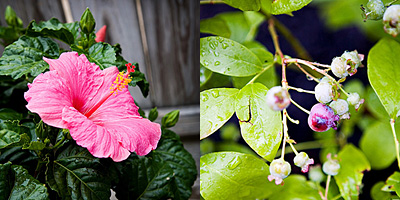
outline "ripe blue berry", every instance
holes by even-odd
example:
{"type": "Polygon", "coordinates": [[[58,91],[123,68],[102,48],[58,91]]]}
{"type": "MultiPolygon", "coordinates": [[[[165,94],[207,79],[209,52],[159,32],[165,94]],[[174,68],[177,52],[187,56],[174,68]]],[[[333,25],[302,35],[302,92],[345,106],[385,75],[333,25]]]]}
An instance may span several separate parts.
{"type": "Polygon", "coordinates": [[[322,132],[326,131],[331,128],[337,129],[336,128],[336,122],[341,118],[337,115],[335,115],[334,111],[328,106],[324,104],[320,103],[318,103],[313,106],[310,112],[310,114],[308,118],[308,123],[310,128],[314,131],[318,132],[322,132]]]}

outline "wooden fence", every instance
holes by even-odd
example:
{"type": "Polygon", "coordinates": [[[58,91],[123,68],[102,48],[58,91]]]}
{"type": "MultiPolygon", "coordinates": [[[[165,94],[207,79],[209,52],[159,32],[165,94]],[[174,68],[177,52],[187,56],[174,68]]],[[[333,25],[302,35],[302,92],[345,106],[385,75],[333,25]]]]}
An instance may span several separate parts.
{"type": "MultiPolygon", "coordinates": [[[[181,110],[180,120],[174,129],[180,136],[185,146],[193,155],[198,165],[200,156],[199,151],[199,57],[199,2],[195,0],[0,0],[0,25],[5,25],[4,13],[7,5],[11,6],[23,21],[25,28],[31,20],[39,21],[48,20],[54,17],[63,22],[72,21],[79,21],[82,14],[87,7],[90,9],[96,21],[96,30],[100,29],[103,25],[107,25],[107,31],[106,42],[111,44],[120,43],[123,50],[122,54],[125,59],[131,62],[138,62],[142,71],[150,83],[150,93],[147,99],[143,98],[138,88],[132,89],[132,93],[136,101],[147,111],[156,105],[160,113],[158,122],[163,115],[172,110],[177,109],[181,110]]],[[[196,181],[191,199],[199,199],[199,181],[196,181]]]]}

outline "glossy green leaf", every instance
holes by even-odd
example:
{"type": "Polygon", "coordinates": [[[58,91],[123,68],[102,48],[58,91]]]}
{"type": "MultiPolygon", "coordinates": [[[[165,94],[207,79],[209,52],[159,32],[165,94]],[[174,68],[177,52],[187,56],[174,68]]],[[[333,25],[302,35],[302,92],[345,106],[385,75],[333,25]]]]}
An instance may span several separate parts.
{"type": "Polygon", "coordinates": [[[179,110],[175,110],[173,111],[172,111],[168,113],[163,117],[161,121],[162,127],[167,128],[173,127],[178,122],[179,118],[179,110]]]}
{"type": "Polygon", "coordinates": [[[236,76],[241,77],[253,75],[262,70],[262,64],[256,55],[248,49],[242,45],[234,41],[220,37],[209,37],[205,38],[200,38],[200,50],[201,52],[200,61],[202,65],[212,71],[231,76],[236,76]]]}
{"type": "Polygon", "coordinates": [[[0,199],[8,199],[10,193],[12,188],[12,173],[10,172],[11,168],[11,162],[7,162],[3,164],[0,164],[0,199]]]}
{"type": "MultiPolygon", "coordinates": [[[[258,28],[265,18],[265,16],[257,12],[248,11],[246,12],[229,12],[220,14],[214,17],[216,19],[221,19],[225,22],[229,29],[231,33],[229,39],[233,40],[237,42],[242,43],[248,41],[252,41],[255,39],[258,29],[258,28]]],[[[219,35],[222,36],[224,35],[219,35]]]]}
{"type": "Polygon", "coordinates": [[[307,180],[304,176],[300,175],[291,175],[285,179],[284,180],[284,185],[279,187],[269,199],[272,200],[290,200],[299,199],[316,200],[320,200],[321,198],[319,194],[318,193],[318,188],[317,188],[315,183],[307,180]]]}
{"type": "Polygon", "coordinates": [[[129,199],[189,199],[192,191],[192,186],[197,176],[196,164],[190,153],[184,149],[183,145],[178,136],[174,132],[167,130],[163,130],[162,137],[158,144],[158,147],[146,156],[137,156],[132,154],[130,158],[124,162],[118,163],[122,169],[119,183],[115,189],[117,198],[120,200],[129,199]]]}
{"type": "Polygon", "coordinates": [[[379,182],[377,182],[372,188],[370,192],[371,198],[374,200],[393,199],[391,198],[391,194],[389,192],[385,192],[380,189],[386,184],[382,181],[379,182]]]}
{"type": "Polygon", "coordinates": [[[223,0],[225,3],[235,8],[237,8],[243,11],[256,11],[260,10],[260,6],[261,6],[260,0],[223,0]]]}
{"type": "Polygon", "coordinates": [[[206,19],[200,21],[200,32],[203,33],[207,33],[215,35],[220,36],[227,38],[229,38],[231,34],[231,32],[225,20],[219,17],[215,17],[206,19]]]}
{"type": "Polygon", "coordinates": [[[57,43],[48,38],[38,37],[33,37],[23,36],[18,40],[5,48],[2,56],[0,59],[0,75],[8,75],[15,79],[17,79],[24,75],[30,75],[35,77],[47,69],[48,69],[48,65],[43,59],[43,57],[52,58],[58,58],[59,54],[59,47],[57,43]]]}
{"type": "Polygon", "coordinates": [[[110,194],[111,183],[108,171],[100,162],[100,158],[94,158],[86,149],[74,144],[69,144],[71,145],[64,146],[56,152],[55,160],[49,163],[46,173],[46,180],[51,189],[56,191],[61,196],[67,199],[86,199],[90,200],[95,199],[102,199],[107,200],[110,198],[111,192],[110,194]]]}
{"type": "Polygon", "coordinates": [[[0,120],[18,120],[22,118],[22,114],[17,112],[16,111],[9,108],[1,108],[0,111],[0,120]]]}
{"type": "Polygon", "coordinates": [[[363,152],[368,159],[371,165],[372,169],[380,170],[388,167],[394,162],[396,158],[396,154],[395,145],[390,125],[388,121],[384,122],[377,122],[369,126],[364,133],[361,138],[360,143],[360,147],[363,152]]]}
{"type": "Polygon", "coordinates": [[[261,3],[261,9],[259,9],[263,12],[268,14],[271,13],[272,5],[273,0],[262,0],[261,3]]]}
{"type": "Polygon", "coordinates": [[[391,176],[390,175],[386,181],[385,185],[382,188],[382,190],[388,192],[396,192],[396,193],[400,198],[400,172],[395,171],[391,176]]]}
{"type": "Polygon", "coordinates": [[[29,136],[26,134],[20,134],[10,130],[4,129],[2,130],[0,130],[0,149],[13,147],[17,146],[21,146],[26,143],[30,141],[29,136]]]}
{"type": "MultiPolygon", "coordinates": [[[[9,186],[7,186],[12,188],[8,193],[8,197],[4,199],[15,200],[23,199],[30,200],[47,200],[49,197],[46,186],[42,183],[41,183],[30,175],[27,170],[20,166],[16,165],[12,165],[11,168],[6,167],[4,165],[9,165],[7,163],[2,166],[8,169],[8,173],[13,174],[8,176],[9,186]],[[15,177],[15,180],[10,180],[11,177],[15,177]],[[13,183],[10,182],[13,181],[13,183]]],[[[1,193],[0,196],[5,196],[5,194],[1,193]]],[[[2,174],[7,172],[0,172],[2,174]]]]}
{"type": "Polygon", "coordinates": [[[398,69],[400,66],[400,61],[398,58],[398,52],[400,52],[400,44],[394,40],[386,38],[383,38],[371,49],[368,55],[368,68],[367,66],[368,73],[368,77],[372,87],[381,101],[387,112],[391,118],[395,119],[399,115],[400,107],[400,93],[396,92],[400,86],[400,73],[398,69]]]}
{"type": "Polygon", "coordinates": [[[115,49],[109,44],[100,42],[91,46],[88,51],[89,56],[88,57],[89,61],[96,63],[102,70],[109,67],[113,66],[117,59],[116,58],[116,53],[115,49]]]}
{"type": "Polygon", "coordinates": [[[57,39],[64,42],[68,44],[74,44],[79,34],[79,26],[78,22],[70,23],[61,23],[58,19],[54,18],[50,19],[51,20],[38,22],[37,24],[34,20],[28,25],[26,35],[31,36],[38,37],[36,36],[51,37],[57,39]]]}
{"type": "Polygon", "coordinates": [[[32,141],[28,143],[27,142],[24,146],[23,144],[23,149],[35,150],[39,151],[43,150],[46,146],[43,142],[36,141],[32,141]]]}
{"type": "Polygon", "coordinates": [[[368,109],[372,114],[374,116],[377,118],[389,120],[390,117],[388,115],[386,111],[378,97],[373,89],[369,86],[367,89],[366,93],[365,102],[366,106],[368,109]]]}
{"type": "Polygon", "coordinates": [[[31,171],[35,170],[35,168],[37,164],[38,157],[31,151],[23,151],[21,146],[3,149],[1,151],[0,159],[0,163],[4,163],[9,162],[16,164],[21,165],[25,168],[31,171]]]}
{"type": "Polygon", "coordinates": [[[338,158],[340,165],[340,169],[338,174],[334,177],[339,189],[342,196],[345,200],[353,199],[357,199],[361,191],[360,190],[362,182],[363,174],[364,171],[369,171],[371,167],[367,159],[361,150],[357,149],[353,144],[347,144],[338,154],[338,158]]]}
{"type": "Polygon", "coordinates": [[[284,14],[288,14],[295,11],[299,10],[310,3],[313,0],[276,0],[272,2],[271,9],[271,13],[275,15],[284,14]]]}
{"type": "Polygon", "coordinates": [[[207,90],[200,93],[200,139],[204,139],[213,133],[217,130],[222,126],[231,118],[235,111],[235,100],[236,96],[239,91],[238,89],[230,88],[217,88],[215,89],[207,90]]]}
{"type": "Polygon", "coordinates": [[[230,77],[228,76],[213,72],[209,70],[202,65],[200,65],[200,91],[203,91],[209,89],[223,87],[227,87],[230,83],[230,77]]]}
{"type": "Polygon", "coordinates": [[[227,141],[237,141],[241,138],[239,129],[235,123],[227,123],[227,124],[223,126],[220,130],[220,136],[222,140],[227,141]]]}
{"type": "Polygon", "coordinates": [[[215,145],[215,151],[218,152],[227,151],[231,151],[241,153],[250,154],[256,156],[258,155],[251,149],[246,145],[242,145],[242,144],[235,142],[229,141],[227,142],[220,142],[215,145]]]}
{"type": "Polygon", "coordinates": [[[241,89],[236,98],[236,114],[240,122],[241,132],[243,138],[250,147],[262,157],[269,161],[273,160],[281,142],[282,136],[282,130],[281,113],[271,110],[267,105],[266,95],[268,90],[265,86],[259,83],[253,83],[255,84],[250,84],[241,89]]]}
{"type": "Polygon", "coordinates": [[[279,186],[277,186],[272,182],[268,182],[269,167],[265,162],[252,155],[233,152],[222,152],[218,153],[213,153],[204,155],[200,159],[200,191],[202,196],[206,199],[214,200],[231,199],[261,199],[266,198],[272,194],[279,186]]]}

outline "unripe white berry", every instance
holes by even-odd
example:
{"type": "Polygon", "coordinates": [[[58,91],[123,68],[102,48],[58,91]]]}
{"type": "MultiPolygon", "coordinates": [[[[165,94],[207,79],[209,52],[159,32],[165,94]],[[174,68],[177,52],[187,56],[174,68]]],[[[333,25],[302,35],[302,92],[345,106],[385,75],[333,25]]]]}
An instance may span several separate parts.
{"type": "Polygon", "coordinates": [[[342,115],[348,112],[349,111],[349,107],[347,101],[346,101],[342,99],[337,99],[336,101],[332,101],[329,106],[334,110],[336,114],[341,115],[342,115]]]}
{"type": "Polygon", "coordinates": [[[291,168],[290,164],[282,159],[276,159],[272,161],[270,165],[270,174],[272,174],[268,176],[269,181],[271,181],[275,179],[275,183],[278,185],[282,183],[284,178],[286,178],[291,172],[291,168]]]}
{"type": "Polygon", "coordinates": [[[355,106],[355,109],[358,110],[360,106],[364,103],[364,99],[360,99],[360,97],[358,93],[350,93],[348,96],[347,101],[350,105],[355,106]]]}
{"type": "Polygon", "coordinates": [[[325,176],[322,171],[320,165],[316,165],[318,166],[311,166],[308,174],[309,179],[315,182],[321,183],[320,182],[324,181],[325,177],[325,176]]]}
{"type": "Polygon", "coordinates": [[[315,97],[319,102],[324,103],[328,103],[333,100],[334,95],[334,91],[332,85],[329,83],[321,81],[321,82],[316,85],[315,90],[315,97]]]}
{"type": "Polygon", "coordinates": [[[287,90],[283,88],[280,86],[274,86],[276,87],[272,87],[267,93],[267,97],[266,95],[267,100],[267,104],[271,109],[276,111],[280,111],[286,108],[290,105],[290,95],[287,90]]]}
{"type": "Polygon", "coordinates": [[[348,76],[348,67],[346,63],[346,59],[341,57],[335,57],[332,61],[331,65],[331,69],[334,75],[339,78],[343,78],[347,76],[348,76]]]}
{"type": "Polygon", "coordinates": [[[370,1],[366,4],[365,11],[365,17],[368,19],[377,20],[382,19],[383,15],[385,11],[385,6],[381,0],[368,0],[370,1]]]}
{"type": "Polygon", "coordinates": [[[308,172],[309,166],[310,164],[314,164],[314,160],[309,158],[309,157],[305,152],[301,152],[297,154],[294,159],[294,164],[297,166],[302,168],[302,170],[301,171],[305,173],[308,172]]]}
{"type": "Polygon", "coordinates": [[[338,174],[340,169],[340,165],[338,161],[333,159],[330,159],[324,163],[323,166],[323,171],[324,173],[329,175],[334,176],[338,174]]]}
{"type": "Polygon", "coordinates": [[[400,5],[391,5],[391,6],[387,8],[383,16],[383,19],[384,29],[386,32],[394,37],[395,37],[399,34],[400,30],[400,5]]]}

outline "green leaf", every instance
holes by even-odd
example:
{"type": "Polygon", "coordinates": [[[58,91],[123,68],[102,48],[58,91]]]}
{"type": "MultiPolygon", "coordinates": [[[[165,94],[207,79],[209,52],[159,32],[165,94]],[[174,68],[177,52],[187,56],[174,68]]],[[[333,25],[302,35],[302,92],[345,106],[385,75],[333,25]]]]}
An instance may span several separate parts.
{"type": "Polygon", "coordinates": [[[6,162],[8,163],[0,164],[0,199],[8,199],[10,193],[12,188],[12,180],[13,178],[11,172],[10,173],[11,167],[11,162],[6,162]]]}
{"type": "Polygon", "coordinates": [[[217,73],[215,73],[209,70],[202,65],[200,63],[200,91],[203,91],[209,89],[223,87],[227,87],[230,83],[231,82],[229,76],[227,76],[217,73]]]}
{"type": "Polygon", "coordinates": [[[228,141],[230,142],[220,142],[215,145],[215,152],[231,151],[236,152],[242,153],[249,154],[256,156],[258,155],[251,149],[246,145],[243,145],[236,142],[228,141]]]}
{"type": "Polygon", "coordinates": [[[256,55],[248,49],[242,45],[234,41],[220,37],[209,37],[205,38],[200,38],[200,46],[201,52],[200,61],[202,65],[212,71],[231,76],[237,76],[241,77],[253,75],[261,71],[262,69],[262,64],[256,55]]]}
{"type": "Polygon", "coordinates": [[[175,110],[173,111],[172,111],[168,113],[163,117],[161,121],[162,127],[167,128],[173,127],[178,122],[179,118],[179,110],[175,110]]]}
{"type": "Polygon", "coordinates": [[[382,181],[379,181],[373,186],[370,192],[371,198],[374,200],[393,199],[391,198],[391,194],[389,192],[385,192],[380,189],[386,184],[382,181]]]}
{"type": "Polygon", "coordinates": [[[372,169],[379,170],[389,167],[393,162],[396,158],[396,154],[395,145],[393,138],[392,131],[389,122],[376,122],[368,127],[362,136],[360,142],[360,147],[363,152],[368,159],[371,165],[372,169]]]}
{"type": "Polygon", "coordinates": [[[0,149],[8,148],[17,146],[21,146],[26,143],[30,141],[30,139],[28,135],[26,134],[20,134],[10,130],[4,129],[2,130],[0,130],[0,149]]]}
{"type": "Polygon", "coordinates": [[[290,175],[290,176],[284,180],[284,185],[279,187],[275,190],[273,195],[268,199],[273,200],[288,200],[299,199],[316,200],[320,200],[321,198],[319,194],[318,193],[318,188],[317,188],[315,183],[311,181],[307,181],[307,180],[304,176],[300,175],[294,175],[290,175]]]}
{"type": "Polygon", "coordinates": [[[153,122],[157,119],[158,115],[157,107],[152,108],[149,112],[148,117],[149,120],[153,122]]]}
{"type": "Polygon", "coordinates": [[[48,69],[48,65],[43,59],[43,57],[52,58],[58,58],[59,54],[59,47],[57,43],[48,38],[38,37],[21,36],[17,41],[10,45],[5,48],[2,56],[0,59],[0,75],[10,75],[12,78],[17,79],[24,75],[28,75],[29,74],[34,77],[38,75],[48,69]]]}
{"type": "Polygon", "coordinates": [[[88,60],[97,64],[102,70],[109,67],[114,66],[115,66],[116,58],[116,52],[114,48],[110,44],[106,43],[99,42],[91,46],[88,51],[88,60]]]}
{"type": "Polygon", "coordinates": [[[213,153],[204,155],[200,159],[200,191],[202,196],[206,199],[218,200],[221,199],[259,199],[268,198],[272,193],[280,187],[271,182],[268,181],[269,167],[265,162],[252,155],[233,152],[221,152],[219,153],[213,153]]]}
{"type": "Polygon", "coordinates": [[[352,144],[348,144],[338,153],[338,158],[340,165],[340,170],[338,174],[334,177],[339,189],[342,196],[345,200],[353,199],[357,199],[360,192],[362,181],[364,171],[370,171],[370,165],[367,159],[363,153],[352,144]]]}
{"type": "Polygon", "coordinates": [[[382,191],[391,192],[395,191],[397,195],[400,196],[400,172],[395,171],[391,176],[390,175],[386,181],[385,185],[382,187],[382,191]]]}
{"type": "Polygon", "coordinates": [[[15,111],[15,110],[8,108],[1,108],[0,111],[0,120],[18,120],[22,118],[22,114],[15,111]]]}
{"type": "Polygon", "coordinates": [[[11,162],[15,164],[21,165],[25,168],[34,171],[37,163],[38,157],[31,151],[23,151],[21,147],[11,147],[13,148],[9,148],[3,149],[1,151],[0,160],[0,164],[1,163],[11,162]]]}
{"type": "MultiPolygon", "coordinates": [[[[7,199],[14,200],[19,199],[26,199],[45,200],[49,199],[49,194],[48,194],[46,186],[31,176],[26,169],[21,166],[16,165],[12,165],[10,171],[10,167],[5,165],[10,165],[10,163],[7,163],[1,166],[0,167],[1,168],[8,170],[9,175],[8,176],[8,180],[5,181],[13,181],[9,178],[15,177],[14,183],[8,182],[8,187],[12,189],[5,194],[3,193],[4,189],[0,194],[2,197],[6,196],[8,197],[3,199],[7,199]]],[[[8,172],[0,170],[1,174],[5,174],[8,172]]]]}
{"type": "Polygon", "coordinates": [[[36,150],[40,151],[44,149],[46,146],[43,142],[35,141],[31,141],[30,143],[26,143],[25,146],[24,144],[22,149],[36,150]]]}
{"type": "Polygon", "coordinates": [[[230,119],[234,113],[235,109],[235,100],[236,96],[239,91],[238,89],[228,88],[217,88],[215,89],[207,90],[200,93],[200,139],[204,139],[213,133],[226,123],[230,119]]]}
{"type": "Polygon", "coordinates": [[[389,120],[390,117],[388,115],[386,111],[378,97],[373,89],[370,86],[367,88],[365,102],[368,109],[372,114],[374,116],[377,118],[385,120],[389,120]]]}
{"type": "Polygon", "coordinates": [[[120,178],[119,184],[115,186],[116,195],[119,200],[130,199],[189,199],[192,190],[191,187],[196,179],[197,173],[195,162],[190,153],[184,149],[183,145],[178,136],[174,132],[164,129],[163,130],[162,137],[158,144],[158,148],[145,156],[140,157],[133,154],[126,161],[116,164],[121,167],[122,171],[120,178]]]}
{"type": "Polygon", "coordinates": [[[271,110],[267,105],[267,99],[265,98],[268,90],[265,86],[259,83],[253,83],[255,84],[250,84],[241,89],[236,98],[236,114],[240,122],[241,132],[242,136],[249,146],[262,157],[269,161],[273,160],[281,142],[282,136],[282,130],[281,113],[271,110]]]}
{"type": "Polygon", "coordinates": [[[5,17],[6,23],[10,26],[14,27],[18,27],[22,28],[23,27],[23,23],[21,19],[17,16],[14,10],[9,6],[7,6],[6,9],[5,13],[5,17]]]}
{"type": "Polygon", "coordinates": [[[387,112],[391,118],[395,119],[399,115],[400,107],[400,93],[395,92],[400,86],[400,73],[397,68],[400,68],[400,61],[398,58],[398,52],[400,52],[400,44],[392,39],[383,38],[371,49],[368,55],[368,68],[367,66],[368,77],[372,87],[381,101],[387,112]]]}
{"type": "Polygon", "coordinates": [[[227,124],[221,128],[220,132],[220,136],[222,140],[227,141],[238,141],[240,137],[240,132],[238,128],[235,123],[229,123],[227,124]]]}
{"type": "MultiPolygon", "coordinates": [[[[149,83],[146,79],[144,74],[143,73],[139,71],[139,65],[138,63],[134,63],[135,67],[135,72],[133,73],[131,73],[132,81],[128,84],[133,87],[134,87],[137,85],[140,89],[144,97],[146,97],[148,96],[149,88],[149,83]]],[[[121,56],[117,56],[117,61],[118,63],[118,58],[121,56]]]]}
{"type": "Polygon", "coordinates": [[[92,33],[94,30],[95,24],[96,26],[95,20],[89,8],[86,8],[86,9],[82,15],[80,21],[79,25],[83,33],[88,34],[92,33]]]}
{"type": "Polygon", "coordinates": [[[54,161],[49,163],[46,173],[46,180],[51,189],[58,192],[57,193],[65,199],[109,199],[111,194],[110,191],[111,185],[108,170],[100,163],[100,159],[93,157],[86,149],[74,144],[69,145],[65,145],[57,151],[54,161]]]}
{"type": "Polygon", "coordinates": [[[231,34],[231,32],[225,20],[221,18],[217,17],[215,17],[206,19],[200,21],[200,32],[203,33],[207,33],[215,35],[220,36],[227,38],[229,38],[231,34]]]}
{"type": "Polygon", "coordinates": [[[310,3],[313,0],[276,0],[272,2],[271,9],[271,13],[275,15],[284,14],[288,14],[295,11],[299,10],[310,3]]]}
{"type": "Polygon", "coordinates": [[[58,19],[54,18],[50,19],[50,20],[37,23],[33,20],[29,25],[26,33],[28,36],[32,36],[37,37],[37,36],[50,37],[57,39],[71,45],[72,44],[74,44],[79,34],[79,26],[78,22],[68,23],[61,23],[58,19]]]}
{"type": "Polygon", "coordinates": [[[235,8],[237,8],[243,11],[256,11],[260,10],[260,6],[261,6],[260,0],[223,0],[225,3],[235,8]]]}

